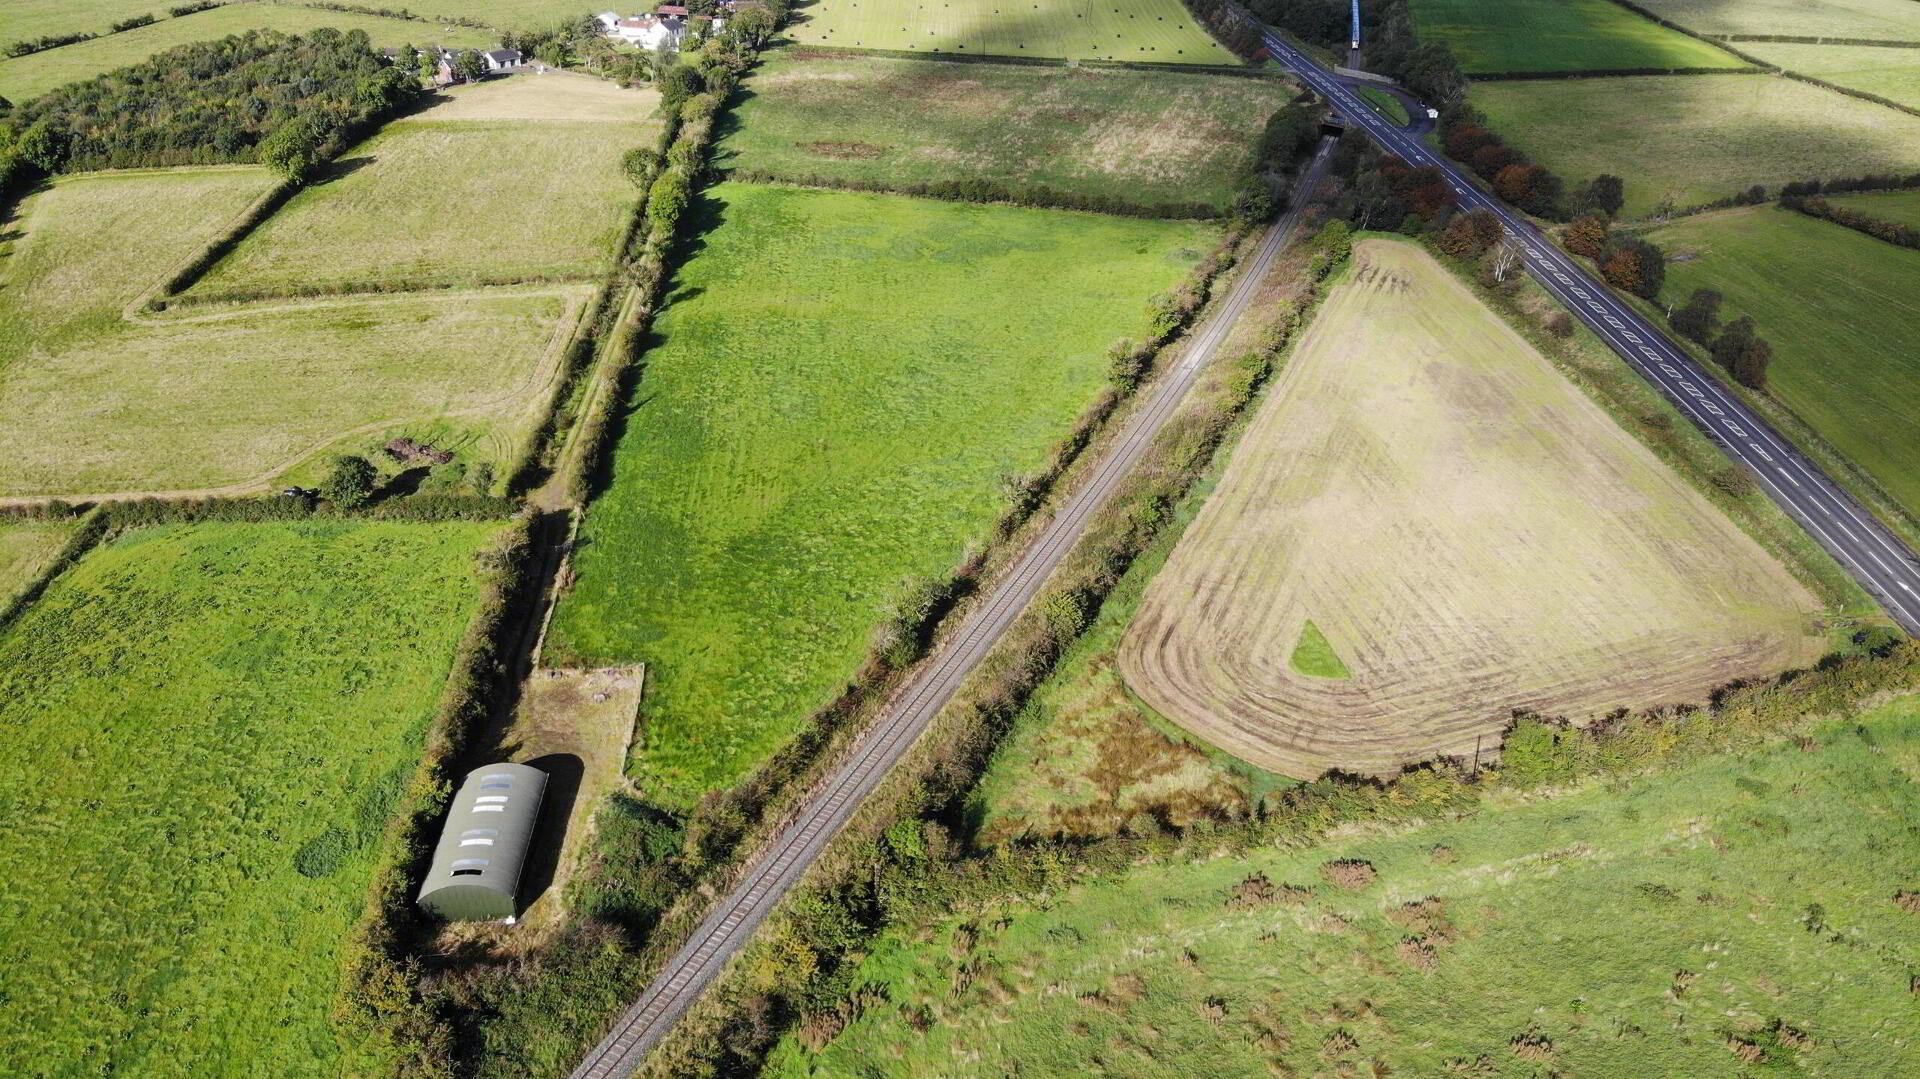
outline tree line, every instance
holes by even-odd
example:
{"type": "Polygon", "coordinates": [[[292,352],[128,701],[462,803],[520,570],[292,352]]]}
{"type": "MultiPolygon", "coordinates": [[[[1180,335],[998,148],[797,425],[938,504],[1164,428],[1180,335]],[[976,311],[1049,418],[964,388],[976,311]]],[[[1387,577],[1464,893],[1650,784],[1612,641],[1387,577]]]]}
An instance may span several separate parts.
{"type": "Polygon", "coordinates": [[[365,126],[392,113],[421,92],[413,73],[390,65],[369,47],[365,32],[322,28],[300,37],[266,29],[173,48],[132,66],[69,85],[0,114],[0,180],[27,168],[50,174],[98,169],[242,162],[265,162],[297,181],[365,126]]]}
{"type": "Polygon", "coordinates": [[[1832,222],[1898,246],[1920,250],[1920,228],[1868,214],[1818,197],[1784,196],[1779,200],[1782,207],[1832,222]]]}

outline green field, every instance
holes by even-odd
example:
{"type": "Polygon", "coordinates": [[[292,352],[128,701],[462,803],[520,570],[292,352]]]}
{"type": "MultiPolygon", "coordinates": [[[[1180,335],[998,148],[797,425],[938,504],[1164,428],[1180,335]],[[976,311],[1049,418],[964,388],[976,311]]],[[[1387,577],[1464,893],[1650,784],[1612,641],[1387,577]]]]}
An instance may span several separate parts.
{"type": "Polygon", "coordinates": [[[570,328],[585,299],[585,287],[350,300],[324,299],[232,311],[188,308],[156,318],[125,309],[224,228],[273,182],[261,168],[226,167],[69,176],[27,199],[11,228],[21,235],[0,259],[0,352],[0,458],[9,461],[0,494],[81,494],[265,484],[273,475],[352,431],[416,424],[442,438],[452,429],[463,461],[501,461],[513,455],[529,433],[570,328]]]}
{"type": "Polygon", "coordinates": [[[1920,190],[1903,191],[1841,197],[1832,200],[1837,204],[1884,219],[1900,222],[1920,229],[1920,190]]]}
{"type": "Polygon", "coordinates": [[[1147,297],[1178,282],[1217,234],[1203,225],[725,183],[706,196],[700,251],[680,272],[675,300],[662,315],[614,462],[613,487],[588,511],[575,586],[554,620],[550,661],[596,665],[642,660],[648,664],[649,696],[636,768],[647,798],[677,805],[737,780],[784,741],[852,675],[874,632],[912,582],[949,573],[1007,505],[1000,478],[1035,472],[1103,384],[1107,344],[1144,328],[1147,297]]]}
{"type": "Polygon", "coordinates": [[[803,45],[1032,57],[1194,64],[1237,65],[1241,62],[1197,24],[1179,0],[1104,0],[1097,4],[1077,4],[1062,0],[1042,0],[1000,5],[997,0],[947,0],[927,4],[916,0],[816,0],[797,8],[789,23],[786,36],[803,45]]]}
{"type": "Polygon", "coordinates": [[[7,878],[9,917],[0,928],[0,1073],[12,1075],[256,1076],[265,1061],[278,1076],[340,1074],[343,1057],[369,1049],[338,1045],[330,1019],[343,942],[363,908],[385,822],[414,767],[481,584],[474,557],[498,525],[313,522],[141,529],[86,557],[0,638],[0,720],[20,748],[2,804],[10,826],[0,832],[0,871],[7,878]]]}
{"type": "MultiPolygon", "coordinates": [[[[112,23],[149,12],[167,23],[166,9],[185,0],[6,0],[0,22],[0,43],[58,33],[83,32],[104,33],[112,23]]],[[[368,0],[355,6],[402,9],[426,18],[456,18],[476,20],[501,28],[547,25],[586,13],[586,8],[574,0],[368,0]]],[[[255,25],[289,29],[282,21],[308,18],[297,5],[229,0],[228,5],[268,12],[255,25]]],[[[346,21],[362,17],[336,12],[316,12],[336,22],[314,24],[350,27],[346,21]]],[[[415,23],[420,32],[414,43],[423,45],[427,36],[441,29],[434,24],[415,23]]],[[[207,18],[206,13],[197,13],[185,19],[207,18]]],[[[388,44],[376,36],[375,44],[388,44]]]]}
{"type": "Polygon", "coordinates": [[[1648,237],[1672,255],[1698,256],[1670,264],[1664,300],[1681,301],[1695,288],[1710,286],[1726,296],[1723,319],[1748,313],[1777,351],[1768,375],[1769,390],[1914,512],[1920,512],[1920,351],[1920,254],[1836,225],[1784,210],[1766,208],[1698,217],[1654,232],[1648,237]]]}
{"type": "Polygon", "coordinates": [[[1478,83],[1469,95],[1507,140],[1575,185],[1604,172],[1626,178],[1626,216],[1647,215],[1668,202],[1679,209],[1730,196],[1757,183],[1773,189],[1788,181],[1920,169],[1920,118],[1787,78],[1764,75],[1621,77],[1617,78],[1478,83]]]}
{"type": "Polygon", "coordinates": [[[582,76],[528,73],[455,89],[430,108],[389,124],[370,139],[344,152],[337,167],[344,175],[311,185],[248,237],[192,290],[201,295],[256,291],[361,291],[403,283],[416,287],[598,277],[607,270],[637,193],[618,165],[624,152],[657,141],[656,96],[651,90],[620,90],[611,82],[582,76]]]}
{"type": "Polygon", "coordinates": [[[1391,94],[1379,88],[1370,86],[1359,86],[1356,93],[1375,111],[1397,125],[1404,126],[1410,121],[1405,106],[1391,94]]]}
{"type": "Polygon", "coordinates": [[[1048,186],[1062,191],[1142,203],[1203,203],[1223,207],[1249,166],[1265,121],[1297,92],[1290,82],[1165,71],[1120,71],[836,56],[792,47],[775,53],[754,72],[714,160],[722,167],[762,171],[785,177],[819,177],[894,185],[982,178],[1015,187],[1048,186]]]}
{"type": "Polygon", "coordinates": [[[1741,34],[1815,36],[1877,40],[1920,41],[1920,24],[1909,7],[1913,0],[1743,0],[1635,0],[1639,5],[1697,33],[1712,35],[1741,34]]]}
{"type": "Polygon", "coordinates": [[[1741,48],[1763,60],[1779,65],[1785,69],[1821,79],[1839,86],[1873,94],[1912,108],[1920,108],[1920,48],[1899,48],[1767,43],[1741,43],[1741,48]]]}
{"type": "MultiPolygon", "coordinates": [[[[1130,1075],[1145,1077],[1357,1076],[1604,1077],[1608,1079],[1785,1075],[1872,1077],[1920,1074],[1910,977],[1920,964],[1914,918],[1894,897],[1920,883],[1911,823],[1920,812],[1920,701],[1909,698],[1816,730],[1811,740],[1707,758],[1657,774],[1598,783],[1558,797],[1493,797],[1462,818],[1390,830],[1365,828],[1316,844],[1143,868],[1051,890],[1035,902],[991,901],[886,931],[869,950],[846,994],[858,1017],[816,1054],[789,1035],[766,1072],[785,1079],[1130,1075]],[[1344,859],[1368,862],[1377,879],[1331,872],[1344,859]]],[[[822,1041],[839,1027],[816,1024],[810,1033],[822,1041]]]]}
{"type": "Polygon", "coordinates": [[[1737,68],[1749,65],[1724,50],[1662,26],[1608,0],[1525,0],[1497,3],[1487,0],[1413,0],[1412,11],[1420,39],[1448,44],[1468,74],[1516,72],[1702,68],[1737,68]]]}
{"type": "Polygon", "coordinates": [[[24,589],[34,582],[75,531],[75,520],[0,520],[0,612],[24,589]]]}
{"type": "MultiPolygon", "coordinates": [[[[0,94],[18,103],[68,83],[140,62],[155,53],[185,43],[212,40],[258,28],[268,28],[301,35],[320,27],[365,31],[375,48],[412,44],[421,47],[437,44],[453,47],[496,47],[499,35],[485,30],[337,12],[291,5],[244,3],[232,4],[178,18],[164,18],[152,25],[0,62],[0,94]]],[[[164,5],[147,4],[142,10],[163,11],[164,5]]],[[[7,33],[0,29],[0,41],[7,40],[7,33]]]]}

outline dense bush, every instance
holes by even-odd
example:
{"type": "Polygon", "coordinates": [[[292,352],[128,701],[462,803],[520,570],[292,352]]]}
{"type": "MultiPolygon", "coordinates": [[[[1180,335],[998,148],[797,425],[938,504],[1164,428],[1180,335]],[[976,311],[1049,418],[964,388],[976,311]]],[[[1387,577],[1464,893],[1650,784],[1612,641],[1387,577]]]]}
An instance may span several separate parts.
{"type": "Polygon", "coordinates": [[[1014,186],[983,179],[900,183],[815,175],[790,175],[761,170],[739,170],[730,171],[728,178],[735,181],[778,184],[853,191],[903,194],[928,198],[975,203],[999,203],[1032,207],[1086,211],[1156,219],[1203,219],[1220,217],[1220,208],[1202,203],[1137,203],[1111,197],[1060,191],[1045,185],[1014,186]]]}
{"type": "Polygon", "coordinates": [[[322,136],[321,157],[329,155],[366,123],[383,117],[413,98],[419,85],[409,74],[391,68],[369,47],[365,32],[319,29],[301,38],[265,29],[166,50],[141,63],[60,88],[15,109],[3,119],[6,130],[15,135],[18,156],[49,172],[259,160],[261,143],[294,121],[322,136]]]}

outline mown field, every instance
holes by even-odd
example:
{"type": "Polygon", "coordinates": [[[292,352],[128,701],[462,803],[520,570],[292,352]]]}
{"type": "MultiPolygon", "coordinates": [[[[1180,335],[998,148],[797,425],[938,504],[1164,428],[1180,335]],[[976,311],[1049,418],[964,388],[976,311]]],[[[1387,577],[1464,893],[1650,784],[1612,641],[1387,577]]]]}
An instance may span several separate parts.
{"type": "Polygon", "coordinates": [[[279,290],[354,291],[399,285],[418,287],[597,277],[606,271],[638,194],[619,168],[625,151],[657,141],[656,94],[581,75],[513,75],[455,89],[441,103],[385,126],[377,135],[343,153],[333,178],[311,185],[259,227],[191,291],[208,296],[279,290]]]}
{"type": "Polygon", "coordinates": [[[0,520],[0,610],[4,610],[8,603],[35,580],[74,533],[76,525],[74,519],[44,521],[20,520],[0,520]]]}
{"type": "MultiPolygon", "coordinates": [[[[1775,350],[1767,389],[1910,509],[1920,514],[1920,352],[1920,254],[1836,225],[1785,210],[1760,208],[1688,219],[1649,235],[1671,254],[1695,257],[1670,264],[1664,298],[1682,301],[1694,288],[1710,287],[1724,294],[1723,318],[1751,315],[1775,350]]],[[[1868,210],[1868,201],[1848,199],[1847,204],[1868,210]]]]}
{"type": "Polygon", "coordinates": [[[1061,0],[1033,0],[1029,3],[996,6],[997,0],[942,0],[932,4],[913,0],[814,0],[796,8],[786,32],[798,44],[966,54],[1238,66],[1239,61],[1197,24],[1179,0],[1102,0],[1097,4],[1077,4],[1061,0]]]}
{"type": "Polygon", "coordinates": [[[1657,774],[1593,784],[1558,797],[1496,797],[1459,819],[1185,864],[1152,866],[1051,892],[1041,901],[1002,900],[888,930],[867,953],[849,997],[865,1004],[849,1027],[812,1030],[816,1053],[789,1035],[767,1071],[783,1079],[1125,1075],[1141,1077],[1367,1075],[1668,1079],[1679,1076],[1888,1076],[1920,1073],[1909,980],[1920,961],[1914,914],[1895,899],[1920,882],[1910,823],[1920,811],[1920,702],[1908,698],[1757,751],[1708,757],[1657,774]],[[1364,861],[1374,872],[1337,878],[1331,862],[1364,861]]]}
{"type": "Polygon", "coordinates": [[[1423,251],[1409,244],[1370,239],[1356,246],[1352,276],[1332,292],[1239,444],[1219,484],[1151,586],[1117,654],[1126,684],[1161,715],[1258,767],[1305,779],[1329,770],[1381,774],[1436,755],[1467,755],[1497,740],[1516,710],[1586,719],[1618,709],[1703,701],[1715,687],[1812,661],[1823,649],[1807,618],[1820,605],[1777,561],[1622,429],[1423,251]],[[1334,679],[1279,659],[1297,654],[1310,621],[1351,677],[1334,679]]]}
{"type": "Polygon", "coordinates": [[[1920,48],[1898,48],[1768,43],[1742,43],[1741,48],[1762,59],[1792,71],[1819,78],[1836,85],[1873,94],[1909,107],[1920,108],[1920,48]]]}
{"type": "Polygon", "coordinates": [[[586,291],[495,290],[486,294],[292,302],[240,310],[185,309],[129,322],[123,309],[213,237],[272,184],[264,169],[230,167],[93,174],[64,179],[26,200],[11,228],[20,233],[0,263],[0,406],[10,420],[0,427],[0,456],[9,462],[0,493],[15,495],[194,489],[261,482],[355,429],[417,423],[443,433],[451,422],[464,432],[457,445],[467,463],[505,460],[525,439],[586,291]]]}
{"type": "Polygon", "coordinates": [[[1902,191],[1842,197],[1833,201],[1849,208],[1881,218],[1920,227],[1920,190],[1902,191]]]}
{"type": "Polygon", "coordinates": [[[1490,0],[1413,0],[1412,11],[1419,39],[1448,44],[1468,74],[1545,71],[1620,70],[1648,68],[1737,68],[1749,65],[1724,50],[1662,26],[1607,0],[1523,0],[1517,3],[1495,3],[1490,0]]]}
{"type": "Polygon", "coordinates": [[[1703,35],[1760,34],[1911,41],[1920,40],[1920,26],[1907,6],[1913,0],[1821,0],[1811,3],[1801,0],[1677,0],[1635,0],[1641,6],[1703,35]]]}
{"type": "Polygon", "coordinates": [[[413,769],[481,583],[474,557],[498,525],[315,521],[283,524],[170,526],[137,531],[86,557],[0,638],[0,719],[23,747],[2,803],[10,826],[0,833],[0,869],[8,879],[10,917],[0,924],[0,1072],[11,1075],[254,1076],[267,1060],[277,1075],[341,1074],[344,1060],[372,1049],[337,1044],[330,1017],[344,939],[363,907],[387,817],[413,769]]]}
{"type": "Polygon", "coordinates": [[[661,320],[614,459],[612,487],[588,511],[574,589],[554,618],[551,663],[647,662],[649,687],[636,766],[646,797],[677,805],[737,780],[785,740],[853,674],[875,631],[915,582],[949,573],[1008,504],[1001,477],[1035,472],[1103,384],[1107,344],[1146,325],[1146,298],[1179,282],[1216,235],[1203,225],[725,183],[705,197],[699,254],[684,267],[661,320]]]}
{"type": "MultiPolygon", "coordinates": [[[[177,18],[162,17],[156,24],[0,62],[0,94],[18,103],[68,83],[140,62],[155,53],[181,44],[212,40],[260,27],[301,35],[320,27],[365,31],[374,47],[397,47],[408,42],[421,48],[434,44],[462,48],[497,48],[498,34],[486,30],[277,4],[237,3],[177,18]]],[[[137,10],[164,14],[164,6],[150,3],[137,10]]],[[[0,43],[13,37],[8,29],[0,28],[0,43]]],[[[4,21],[11,24],[11,11],[4,21]]]]}
{"type": "Polygon", "coordinates": [[[1176,72],[1098,70],[1043,66],[960,64],[949,61],[851,57],[793,48],[777,51],[754,72],[715,157],[717,165],[802,178],[819,177],[894,185],[982,178],[1016,187],[1038,186],[1141,204],[1198,202],[1223,207],[1248,168],[1265,121],[1297,93],[1291,82],[1176,72]]]}
{"type": "Polygon", "coordinates": [[[1794,180],[1920,170],[1920,118],[1783,77],[1760,75],[1720,76],[1664,76],[1475,84],[1469,96],[1509,141],[1576,184],[1604,172],[1626,177],[1626,216],[1648,215],[1665,203],[1681,209],[1730,196],[1758,183],[1772,189],[1794,180]]]}

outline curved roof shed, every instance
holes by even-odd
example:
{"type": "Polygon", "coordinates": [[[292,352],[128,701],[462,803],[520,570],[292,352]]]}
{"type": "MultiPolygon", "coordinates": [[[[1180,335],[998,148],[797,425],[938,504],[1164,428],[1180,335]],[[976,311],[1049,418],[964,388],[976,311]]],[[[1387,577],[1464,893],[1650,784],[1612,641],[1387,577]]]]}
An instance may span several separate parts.
{"type": "Polygon", "coordinates": [[[514,917],[519,911],[517,891],[524,862],[531,844],[547,778],[539,769],[517,764],[486,765],[469,773],[454,796],[445,826],[416,901],[423,907],[449,920],[494,920],[514,917]]]}

